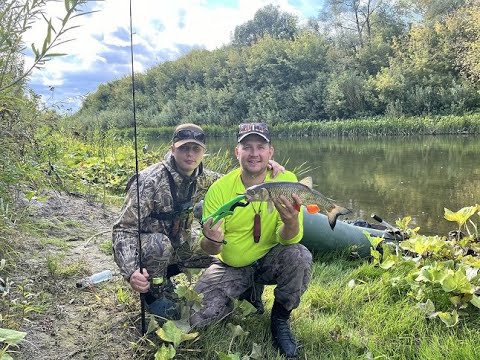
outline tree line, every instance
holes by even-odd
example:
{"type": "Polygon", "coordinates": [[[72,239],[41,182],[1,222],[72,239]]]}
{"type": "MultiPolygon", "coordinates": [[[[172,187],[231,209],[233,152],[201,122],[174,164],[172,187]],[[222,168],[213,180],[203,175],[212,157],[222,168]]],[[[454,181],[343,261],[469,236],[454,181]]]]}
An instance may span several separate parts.
{"type": "MultiPolygon", "coordinates": [[[[478,110],[480,106],[480,51],[478,45],[480,38],[480,0],[410,0],[396,1],[374,0],[327,0],[316,17],[301,25],[297,17],[270,4],[257,11],[253,19],[236,27],[227,46],[211,51],[196,49],[175,61],[161,63],[135,76],[136,108],[140,124],[147,127],[169,126],[188,121],[203,124],[230,125],[246,120],[262,119],[272,124],[305,121],[316,121],[381,116],[462,114],[478,110]]],[[[131,126],[132,100],[131,76],[119,80],[100,85],[97,91],[86,97],[79,112],[73,116],[84,127],[97,126],[123,128],[131,126]]]]}

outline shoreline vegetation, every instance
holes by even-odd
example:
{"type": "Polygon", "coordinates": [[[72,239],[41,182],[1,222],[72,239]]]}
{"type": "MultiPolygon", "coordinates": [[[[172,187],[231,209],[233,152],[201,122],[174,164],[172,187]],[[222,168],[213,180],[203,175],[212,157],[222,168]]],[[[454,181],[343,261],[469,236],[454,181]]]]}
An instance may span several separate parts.
{"type": "MultiPolygon", "coordinates": [[[[344,137],[367,136],[402,136],[425,135],[473,135],[480,134],[480,113],[473,113],[460,116],[459,115],[398,117],[375,117],[356,119],[343,119],[328,121],[302,121],[269,125],[272,134],[276,137],[344,137]]],[[[230,137],[237,132],[237,125],[231,126],[226,126],[206,124],[201,125],[209,137],[230,137]]],[[[166,138],[170,137],[174,127],[164,126],[157,127],[139,127],[139,133],[144,137],[153,137],[166,138]]],[[[133,138],[133,128],[114,130],[126,138],[133,138]]]]}
{"type": "MultiPolygon", "coordinates": [[[[244,305],[238,304],[230,320],[193,334],[174,329],[171,324],[149,318],[151,332],[142,338],[138,332],[140,309],[138,297],[118,275],[113,259],[108,227],[120,210],[125,185],[134,168],[133,140],[119,135],[116,130],[96,130],[83,137],[58,127],[44,129],[37,134],[39,147],[34,162],[26,161],[15,177],[10,178],[9,193],[0,196],[0,275],[2,316],[0,325],[8,336],[0,347],[18,359],[26,359],[35,354],[43,359],[55,358],[55,354],[71,358],[151,359],[156,353],[159,359],[190,359],[194,353],[197,359],[237,359],[248,355],[250,359],[278,359],[275,351],[269,344],[269,310],[262,316],[246,315],[244,305]],[[79,293],[72,288],[77,280],[105,268],[114,270],[114,280],[79,293]],[[83,339],[81,328],[88,329],[88,338],[83,339]],[[178,335],[185,341],[172,342],[178,335]],[[53,310],[62,307],[60,314],[53,310]]],[[[370,358],[407,359],[476,359],[480,353],[480,321],[478,315],[480,304],[480,250],[478,230],[480,206],[473,204],[467,208],[446,214],[466,236],[461,241],[440,236],[424,236],[409,228],[408,217],[400,224],[411,235],[400,255],[377,239],[369,239],[375,249],[369,259],[351,259],[347,253],[316,254],[312,282],[293,317],[293,329],[303,347],[301,351],[305,358],[346,359],[370,358]]],[[[425,118],[415,129],[437,129],[431,134],[451,133],[475,137],[479,132],[479,115],[469,115],[463,119],[458,117],[425,118]]],[[[310,136],[316,136],[341,122],[326,124],[304,123],[297,128],[277,124],[272,130],[285,136],[306,132],[310,136]]],[[[405,127],[395,130],[388,118],[361,121],[365,126],[358,136],[388,133],[406,134],[405,127]],[[383,131],[372,126],[377,124],[383,131]]],[[[145,129],[140,129],[140,169],[162,158],[169,145],[145,152],[141,151],[146,135],[145,129]]],[[[205,158],[206,166],[225,173],[233,165],[228,153],[217,153],[205,158]]],[[[264,298],[268,310],[273,300],[273,287],[267,287],[264,298]]],[[[210,130],[219,136],[236,130],[215,127],[210,130]]],[[[177,285],[193,286],[187,280],[179,278],[177,285]]],[[[162,129],[158,134],[170,137],[171,129],[162,129]]]]}

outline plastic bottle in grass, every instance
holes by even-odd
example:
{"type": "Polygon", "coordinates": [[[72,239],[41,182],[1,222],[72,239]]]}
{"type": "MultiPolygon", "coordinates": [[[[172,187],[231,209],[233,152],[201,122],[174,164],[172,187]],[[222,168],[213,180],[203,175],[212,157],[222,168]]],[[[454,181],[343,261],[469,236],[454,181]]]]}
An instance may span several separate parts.
{"type": "Polygon", "coordinates": [[[76,283],[76,287],[79,288],[84,288],[102,282],[107,281],[112,279],[112,271],[110,270],[105,270],[100,272],[99,272],[92,275],[83,279],[76,283]]]}

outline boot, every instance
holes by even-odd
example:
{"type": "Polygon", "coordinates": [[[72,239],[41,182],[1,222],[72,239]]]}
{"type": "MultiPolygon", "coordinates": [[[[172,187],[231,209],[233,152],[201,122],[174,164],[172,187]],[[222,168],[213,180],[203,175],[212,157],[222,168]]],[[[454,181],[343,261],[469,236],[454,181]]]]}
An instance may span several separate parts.
{"type": "Polygon", "coordinates": [[[181,316],[180,308],[180,304],[178,303],[178,299],[174,293],[175,288],[175,284],[168,278],[165,284],[163,284],[160,286],[152,286],[150,290],[145,294],[145,298],[146,306],[149,312],[155,315],[168,320],[179,320],[181,316]]]}
{"type": "Polygon", "coordinates": [[[278,349],[282,355],[289,359],[295,359],[298,355],[297,344],[291,332],[289,324],[289,320],[291,311],[287,310],[279,303],[275,302],[272,308],[271,319],[271,330],[273,338],[274,344],[278,349]]]}
{"type": "Polygon", "coordinates": [[[264,285],[256,284],[253,285],[253,286],[247,289],[244,293],[240,295],[239,300],[246,300],[254,306],[256,310],[256,315],[260,315],[264,313],[264,307],[262,299],[263,289],[264,291],[264,285]]]}

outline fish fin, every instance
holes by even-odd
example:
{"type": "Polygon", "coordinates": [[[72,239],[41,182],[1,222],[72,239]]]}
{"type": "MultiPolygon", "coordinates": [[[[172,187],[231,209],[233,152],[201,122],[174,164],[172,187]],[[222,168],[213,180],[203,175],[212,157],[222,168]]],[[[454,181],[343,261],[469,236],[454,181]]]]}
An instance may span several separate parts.
{"type": "Polygon", "coordinates": [[[316,204],[310,204],[306,206],[306,209],[309,214],[311,214],[318,213],[320,210],[319,206],[316,204]]]}
{"type": "Polygon", "coordinates": [[[301,207],[302,206],[296,203],[294,203],[293,206],[295,209],[296,210],[299,212],[301,207]]]}
{"type": "Polygon", "coordinates": [[[327,212],[327,216],[329,224],[332,230],[334,229],[337,221],[337,219],[340,215],[344,215],[348,214],[352,212],[351,210],[334,204],[333,208],[327,212]]]}
{"type": "Polygon", "coordinates": [[[306,186],[311,189],[313,188],[313,181],[311,177],[309,176],[307,177],[306,177],[299,181],[299,183],[300,183],[306,186]]]}
{"type": "Polygon", "coordinates": [[[267,204],[268,213],[272,213],[275,207],[273,202],[272,201],[268,201],[267,204]]]}

